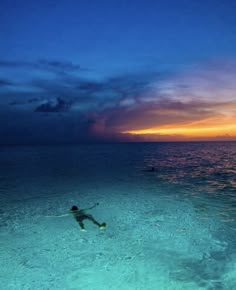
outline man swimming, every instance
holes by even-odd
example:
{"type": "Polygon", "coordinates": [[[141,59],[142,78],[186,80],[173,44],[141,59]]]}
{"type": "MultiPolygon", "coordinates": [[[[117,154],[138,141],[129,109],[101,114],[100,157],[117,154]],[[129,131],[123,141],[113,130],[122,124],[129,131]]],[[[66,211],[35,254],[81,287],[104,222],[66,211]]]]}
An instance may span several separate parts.
{"type": "Polygon", "coordinates": [[[87,219],[91,221],[101,229],[104,229],[106,227],[106,223],[104,223],[100,224],[100,223],[96,221],[92,215],[86,213],[86,211],[92,209],[98,205],[98,203],[95,204],[95,205],[89,208],[85,209],[80,209],[75,205],[72,206],[70,210],[70,211],[73,215],[76,220],[79,224],[80,227],[82,231],[85,231],[85,229],[83,221],[87,219]]]}
{"type": "Polygon", "coordinates": [[[93,216],[89,214],[86,213],[86,211],[94,208],[98,205],[100,204],[98,203],[97,203],[92,206],[92,207],[84,209],[80,209],[75,205],[73,205],[68,213],[62,215],[52,216],[44,216],[47,217],[57,217],[55,218],[64,217],[69,215],[72,213],[74,217],[79,224],[80,227],[82,231],[85,231],[85,229],[83,221],[86,219],[90,220],[91,221],[101,229],[105,229],[106,228],[106,224],[105,222],[101,224],[95,220],[93,216]]]}

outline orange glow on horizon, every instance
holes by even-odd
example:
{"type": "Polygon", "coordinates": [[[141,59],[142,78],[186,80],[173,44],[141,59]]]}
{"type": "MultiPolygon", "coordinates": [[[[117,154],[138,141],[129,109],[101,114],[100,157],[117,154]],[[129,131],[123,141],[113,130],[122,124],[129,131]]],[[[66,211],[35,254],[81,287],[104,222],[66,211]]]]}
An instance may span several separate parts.
{"type": "Polygon", "coordinates": [[[187,124],[182,124],[164,125],[157,127],[150,128],[137,130],[127,130],[120,133],[135,135],[151,136],[170,137],[174,137],[178,136],[184,139],[189,138],[187,139],[215,138],[221,136],[236,137],[236,121],[232,122],[223,122],[217,119],[217,122],[213,122],[213,120],[204,121],[200,121],[187,124]]]}

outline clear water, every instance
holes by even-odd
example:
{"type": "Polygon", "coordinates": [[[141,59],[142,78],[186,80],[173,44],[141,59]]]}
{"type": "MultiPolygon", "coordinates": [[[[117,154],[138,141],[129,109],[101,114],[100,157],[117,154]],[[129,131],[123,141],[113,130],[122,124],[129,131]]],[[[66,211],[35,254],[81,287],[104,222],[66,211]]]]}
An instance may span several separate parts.
{"type": "Polygon", "coordinates": [[[116,144],[63,146],[0,147],[0,289],[97,289],[147,290],[178,289],[236,289],[236,143],[232,142],[214,143],[160,143],[116,144]],[[99,222],[107,222],[107,230],[102,230],[85,220],[86,232],[81,232],[78,225],[72,216],[58,218],[53,216],[66,214],[73,204],[85,208],[90,206],[99,201],[99,205],[90,212],[99,222]],[[155,171],[150,171],[150,167],[155,167],[155,171]]]}

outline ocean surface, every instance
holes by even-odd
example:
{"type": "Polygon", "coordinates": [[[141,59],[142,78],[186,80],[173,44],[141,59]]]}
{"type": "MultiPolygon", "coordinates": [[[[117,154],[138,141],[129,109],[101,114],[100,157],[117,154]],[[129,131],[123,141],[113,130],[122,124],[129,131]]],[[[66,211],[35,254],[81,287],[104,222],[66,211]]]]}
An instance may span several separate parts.
{"type": "Polygon", "coordinates": [[[141,143],[50,146],[20,146],[0,147],[0,289],[9,290],[34,289],[113,290],[193,290],[197,289],[218,290],[236,289],[236,142],[195,142],[191,143],[141,143]],[[74,204],[83,209],[93,206],[96,202],[100,204],[88,211],[99,223],[106,222],[107,228],[100,229],[88,219],[84,221],[86,231],[81,231],[79,225],[69,210],[74,204]]]}

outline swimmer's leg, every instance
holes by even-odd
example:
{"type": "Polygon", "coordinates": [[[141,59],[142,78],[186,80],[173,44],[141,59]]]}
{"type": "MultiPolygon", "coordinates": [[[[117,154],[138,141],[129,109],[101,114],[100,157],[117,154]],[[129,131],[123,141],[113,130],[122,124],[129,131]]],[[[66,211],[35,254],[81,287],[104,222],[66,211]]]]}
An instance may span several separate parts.
{"type": "Polygon", "coordinates": [[[81,231],[86,231],[84,225],[85,224],[81,221],[78,221],[81,231]]]}
{"type": "Polygon", "coordinates": [[[103,223],[101,224],[94,219],[93,216],[89,215],[85,216],[88,217],[86,218],[90,220],[101,229],[104,229],[106,227],[106,223],[103,223]]]}

